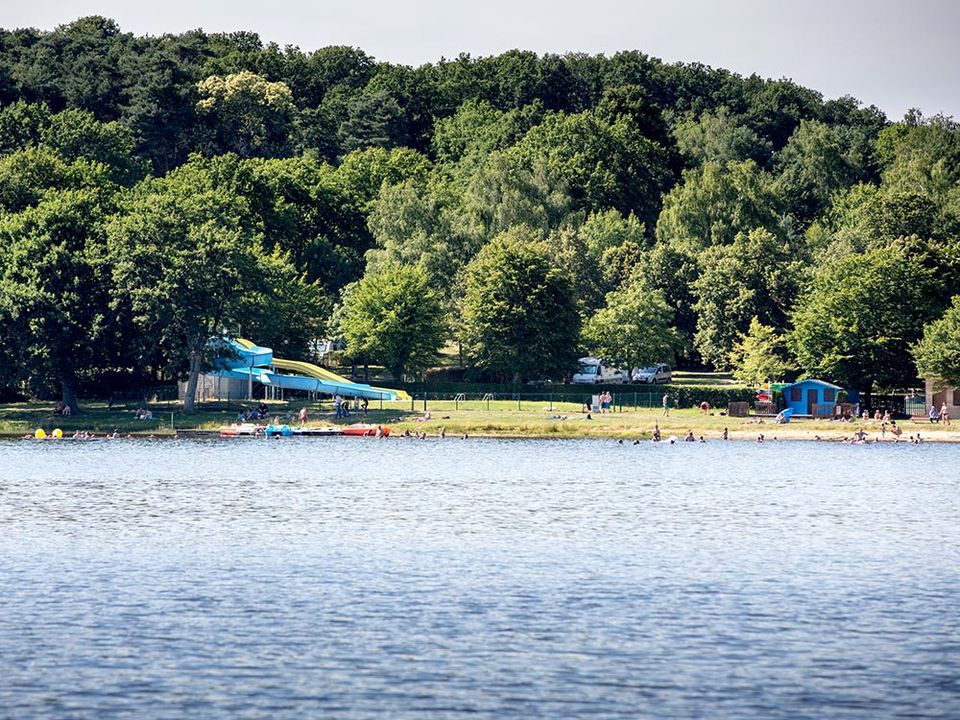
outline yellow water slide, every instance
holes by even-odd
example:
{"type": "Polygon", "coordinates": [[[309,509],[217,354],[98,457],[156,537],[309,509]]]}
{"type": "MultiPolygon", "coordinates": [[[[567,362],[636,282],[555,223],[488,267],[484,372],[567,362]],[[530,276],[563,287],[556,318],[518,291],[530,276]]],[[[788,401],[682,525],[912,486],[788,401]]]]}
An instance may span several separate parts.
{"type": "MultiPolygon", "coordinates": [[[[305,376],[333,382],[346,383],[352,383],[352,381],[317,365],[308,362],[291,360],[273,357],[273,365],[278,369],[292,371],[305,376]]],[[[410,400],[410,396],[404,391],[377,387],[373,387],[374,390],[395,393],[398,400],[410,400]]],[[[236,338],[238,343],[246,348],[254,347],[255,343],[243,338],[236,338]]]]}

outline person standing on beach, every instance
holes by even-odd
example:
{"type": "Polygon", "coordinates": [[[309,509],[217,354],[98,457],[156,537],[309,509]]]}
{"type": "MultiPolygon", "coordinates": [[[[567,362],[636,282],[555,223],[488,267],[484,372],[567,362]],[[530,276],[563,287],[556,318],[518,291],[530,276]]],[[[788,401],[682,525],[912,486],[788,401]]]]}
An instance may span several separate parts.
{"type": "Polygon", "coordinates": [[[945,401],[944,401],[941,407],[940,412],[940,417],[942,425],[946,426],[950,426],[950,416],[948,407],[945,401]]]}
{"type": "Polygon", "coordinates": [[[663,409],[662,416],[667,417],[669,416],[669,404],[670,402],[669,393],[664,393],[662,400],[662,405],[663,409]]]}

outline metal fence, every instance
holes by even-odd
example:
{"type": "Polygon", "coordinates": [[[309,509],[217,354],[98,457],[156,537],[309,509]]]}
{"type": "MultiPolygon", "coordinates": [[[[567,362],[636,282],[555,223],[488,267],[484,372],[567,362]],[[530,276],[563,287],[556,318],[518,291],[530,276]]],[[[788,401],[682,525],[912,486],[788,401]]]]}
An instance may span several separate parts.
{"type": "MultiPolygon", "coordinates": [[[[384,402],[371,401],[370,406],[396,407],[401,404],[411,411],[428,411],[432,409],[469,410],[482,410],[487,411],[513,409],[519,410],[532,409],[579,411],[592,411],[600,409],[600,395],[588,393],[433,393],[412,393],[409,401],[384,402]]],[[[662,391],[612,393],[611,410],[618,411],[640,408],[660,408],[662,404],[662,391]]]]}

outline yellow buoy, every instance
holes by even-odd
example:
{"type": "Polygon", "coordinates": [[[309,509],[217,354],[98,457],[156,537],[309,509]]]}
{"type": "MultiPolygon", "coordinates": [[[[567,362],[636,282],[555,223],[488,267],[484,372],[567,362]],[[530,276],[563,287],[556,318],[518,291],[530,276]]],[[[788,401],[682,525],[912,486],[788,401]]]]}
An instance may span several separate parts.
{"type": "Polygon", "coordinates": [[[52,437],[55,438],[59,439],[63,437],[63,433],[61,429],[59,428],[55,428],[52,432],[52,437]]]}
{"type": "Polygon", "coordinates": [[[35,430],[34,437],[37,439],[45,439],[46,437],[46,433],[42,428],[35,430]]]}

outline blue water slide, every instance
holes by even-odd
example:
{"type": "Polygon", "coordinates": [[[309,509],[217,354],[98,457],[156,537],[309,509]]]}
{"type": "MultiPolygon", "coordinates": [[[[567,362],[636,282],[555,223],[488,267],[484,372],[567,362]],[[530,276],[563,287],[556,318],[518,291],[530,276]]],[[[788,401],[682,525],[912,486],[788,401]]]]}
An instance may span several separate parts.
{"type": "Polygon", "coordinates": [[[395,393],[375,389],[366,384],[333,382],[315,378],[277,373],[267,369],[254,367],[219,371],[220,376],[246,379],[252,374],[254,381],[259,382],[266,386],[322,393],[331,395],[338,394],[351,397],[363,397],[371,399],[396,400],[395,393]]]}
{"type": "Polygon", "coordinates": [[[231,369],[236,368],[253,368],[270,366],[273,362],[273,352],[271,348],[256,346],[247,347],[232,339],[224,338],[217,341],[227,352],[217,358],[214,364],[219,368],[231,369]]]}

